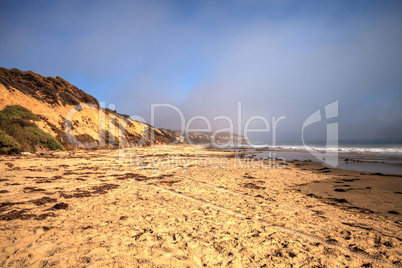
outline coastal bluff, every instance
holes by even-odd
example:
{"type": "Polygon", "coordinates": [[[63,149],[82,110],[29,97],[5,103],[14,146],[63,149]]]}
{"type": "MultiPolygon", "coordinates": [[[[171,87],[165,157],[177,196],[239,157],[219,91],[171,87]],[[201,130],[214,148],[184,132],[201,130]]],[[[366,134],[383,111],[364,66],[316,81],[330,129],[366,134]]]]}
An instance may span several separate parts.
{"type": "MultiPolygon", "coordinates": [[[[43,148],[61,148],[65,149],[84,148],[104,148],[141,146],[173,144],[178,143],[206,144],[211,143],[212,133],[199,133],[193,132],[186,134],[187,138],[182,138],[184,134],[176,130],[158,129],[146,123],[133,120],[129,116],[101,106],[97,99],[58,76],[54,77],[46,77],[31,71],[21,71],[17,69],[0,68],[0,110],[7,108],[2,118],[3,126],[0,125],[1,137],[5,136],[8,142],[19,144],[19,141],[26,141],[28,136],[32,136],[29,146],[22,146],[19,151],[29,151],[33,152],[43,148]],[[41,131],[56,139],[60,145],[50,147],[46,145],[50,138],[43,142],[44,133],[36,134],[41,131]],[[37,127],[39,130],[32,131],[32,127],[37,127]],[[29,130],[35,134],[25,133],[29,130]]],[[[217,144],[227,143],[230,137],[230,133],[220,133],[214,138],[217,144]]],[[[243,137],[233,135],[235,141],[246,142],[243,137]]]]}

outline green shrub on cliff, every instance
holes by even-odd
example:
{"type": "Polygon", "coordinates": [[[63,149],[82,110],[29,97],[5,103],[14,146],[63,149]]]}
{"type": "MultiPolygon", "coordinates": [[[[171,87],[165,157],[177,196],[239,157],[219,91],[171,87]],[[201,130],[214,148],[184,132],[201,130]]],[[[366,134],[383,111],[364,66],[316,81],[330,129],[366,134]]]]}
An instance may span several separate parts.
{"type": "Polygon", "coordinates": [[[39,117],[26,108],[19,105],[14,105],[12,106],[7,106],[2,110],[0,111],[0,115],[2,119],[6,120],[21,119],[39,121],[40,119],[39,117]]]}
{"type": "MultiPolygon", "coordinates": [[[[0,130],[8,136],[4,136],[4,140],[12,144],[14,149],[19,148],[19,151],[24,151],[35,152],[37,147],[46,148],[52,150],[63,150],[63,146],[51,135],[38,128],[34,121],[40,121],[40,117],[34,114],[29,110],[19,105],[15,105],[13,106],[8,106],[1,111],[0,112],[0,130]]],[[[6,153],[10,150],[7,146],[0,144],[0,153],[6,153]]]]}
{"type": "Polygon", "coordinates": [[[21,152],[21,147],[15,139],[8,135],[3,131],[0,130],[0,154],[10,154],[17,153],[21,152]]]}

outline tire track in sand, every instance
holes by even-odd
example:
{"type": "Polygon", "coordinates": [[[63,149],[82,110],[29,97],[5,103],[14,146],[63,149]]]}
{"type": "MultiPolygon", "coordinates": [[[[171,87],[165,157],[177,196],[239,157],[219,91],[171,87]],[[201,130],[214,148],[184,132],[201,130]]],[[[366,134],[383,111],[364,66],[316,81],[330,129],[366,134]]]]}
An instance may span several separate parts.
{"type": "MultiPolygon", "coordinates": [[[[262,197],[258,197],[251,195],[247,194],[221,186],[210,184],[206,182],[190,179],[182,177],[177,177],[182,180],[187,181],[198,183],[205,185],[214,189],[220,192],[232,194],[251,199],[253,199],[258,202],[259,201],[264,201],[275,204],[279,206],[283,206],[288,209],[293,210],[298,212],[302,211],[307,213],[313,216],[315,212],[300,205],[296,203],[286,203],[278,201],[272,200],[262,197]]],[[[401,240],[401,238],[394,235],[396,233],[400,230],[384,230],[384,228],[379,226],[372,223],[368,224],[365,223],[364,226],[371,228],[375,230],[382,235],[394,238],[401,240]]],[[[345,221],[345,219],[338,216],[325,215],[326,218],[334,220],[340,222],[345,221]]],[[[348,226],[349,225],[344,225],[341,227],[345,229],[354,230],[359,229],[358,227],[348,226]]],[[[362,224],[357,221],[349,218],[347,223],[356,224],[362,224]]]]}
{"type": "MultiPolygon", "coordinates": [[[[343,247],[337,242],[329,242],[318,236],[312,234],[308,234],[301,231],[292,229],[287,227],[278,225],[264,220],[255,218],[251,216],[238,212],[232,210],[219,205],[213,204],[203,199],[192,196],[186,193],[180,192],[174,190],[159,186],[153,183],[147,183],[139,181],[136,181],[136,183],[144,186],[153,188],[173,195],[190,201],[198,204],[202,206],[207,206],[236,217],[254,222],[262,223],[273,229],[283,233],[294,235],[302,238],[310,242],[316,242],[320,243],[329,248],[337,249],[340,251],[356,258],[365,260],[370,262],[374,262],[381,265],[385,267],[393,267],[395,266],[377,257],[367,253],[363,252],[359,252],[353,251],[348,248],[343,247]]],[[[193,161],[185,165],[160,172],[158,176],[167,174],[182,168],[187,168],[197,163],[193,161]]],[[[220,187],[215,186],[216,188],[220,187]]],[[[157,175],[155,174],[153,177],[157,175]]]]}

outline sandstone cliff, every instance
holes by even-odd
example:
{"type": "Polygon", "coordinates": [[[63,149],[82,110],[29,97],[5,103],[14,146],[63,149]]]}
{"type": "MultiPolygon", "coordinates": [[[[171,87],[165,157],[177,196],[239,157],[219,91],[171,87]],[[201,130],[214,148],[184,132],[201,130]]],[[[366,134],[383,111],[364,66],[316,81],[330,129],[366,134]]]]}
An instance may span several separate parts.
{"type": "MultiPolygon", "coordinates": [[[[109,109],[104,109],[100,107],[99,103],[96,99],[60,77],[45,77],[31,71],[22,71],[15,69],[0,68],[0,111],[9,106],[14,106],[18,110],[20,105],[37,116],[34,123],[37,127],[55,138],[67,149],[81,147],[90,148],[127,146],[146,146],[152,144],[170,144],[181,139],[180,132],[163,129],[157,129],[145,123],[132,120],[129,116],[118,113],[109,109]]],[[[181,142],[188,143],[211,143],[211,135],[204,133],[189,133],[189,139],[181,142]]],[[[216,143],[226,143],[229,138],[229,134],[222,133],[216,136],[216,143]]],[[[19,122],[27,119],[19,118],[19,122]]],[[[240,136],[234,138],[243,140],[240,136]]]]}

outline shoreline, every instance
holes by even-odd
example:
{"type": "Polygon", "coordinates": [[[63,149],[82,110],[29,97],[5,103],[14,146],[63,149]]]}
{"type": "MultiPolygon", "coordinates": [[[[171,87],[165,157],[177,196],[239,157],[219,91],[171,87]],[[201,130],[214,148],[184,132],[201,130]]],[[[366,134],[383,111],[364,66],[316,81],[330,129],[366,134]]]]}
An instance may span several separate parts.
{"type": "Polygon", "coordinates": [[[402,177],[388,176],[326,168],[316,162],[289,161],[280,168],[268,165],[269,160],[235,157],[234,153],[182,146],[157,146],[127,150],[125,159],[119,158],[118,152],[113,150],[58,152],[47,155],[0,156],[0,236],[0,265],[5,266],[41,266],[45,265],[72,266],[138,265],[175,267],[180,266],[271,266],[275,265],[314,266],[397,266],[402,264],[402,177]]]}
{"type": "MultiPolygon", "coordinates": [[[[340,152],[336,155],[330,153],[325,156],[329,158],[336,157],[339,159],[338,165],[334,168],[345,170],[378,173],[402,175],[402,155],[388,155],[384,154],[343,152],[340,152]]],[[[225,148],[222,150],[231,151],[240,151],[253,150],[248,154],[253,155],[258,159],[263,158],[269,159],[270,158],[282,158],[288,161],[296,160],[301,161],[313,161],[322,164],[327,167],[332,167],[327,165],[305,150],[297,150],[274,148],[225,148]]]]}

